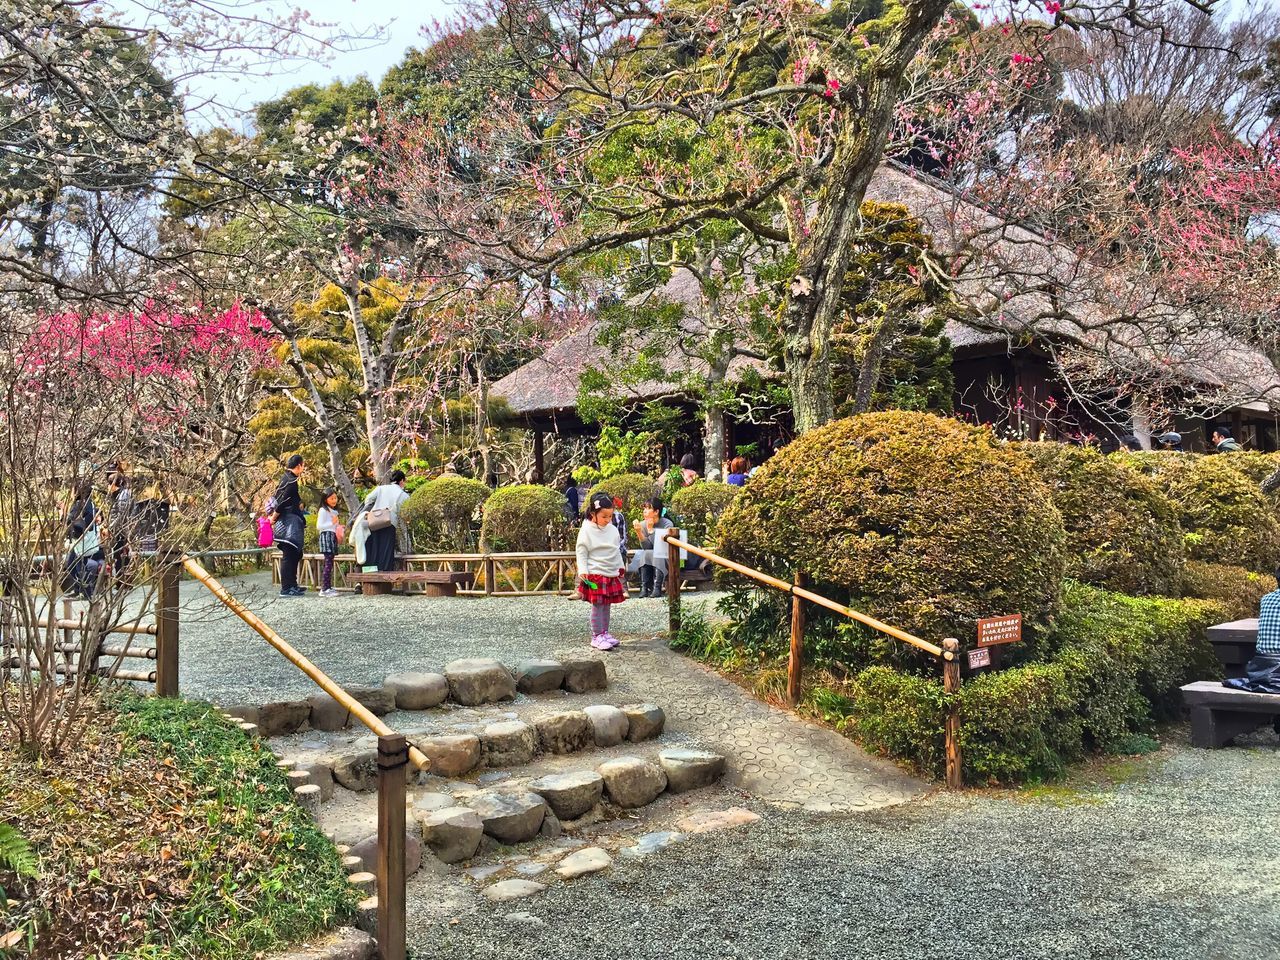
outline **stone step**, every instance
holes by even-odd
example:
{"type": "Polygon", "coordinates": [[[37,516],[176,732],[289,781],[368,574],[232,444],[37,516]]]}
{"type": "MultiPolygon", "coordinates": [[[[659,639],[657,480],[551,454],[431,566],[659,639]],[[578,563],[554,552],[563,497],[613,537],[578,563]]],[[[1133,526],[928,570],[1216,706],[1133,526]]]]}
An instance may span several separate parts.
{"type": "Polygon", "coordinates": [[[726,757],[709,751],[669,747],[653,757],[627,756],[606,761],[593,770],[581,770],[538,777],[517,789],[484,791],[458,798],[456,805],[439,810],[412,810],[420,825],[424,844],[444,863],[459,863],[471,858],[480,848],[484,836],[508,846],[539,839],[555,839],[566,829],[573,831],[604,819],[603,805],[625,810],[649,805],[665,792],[681,793],[715,784],[724,774],[726,757]]]}
{"type": "MultiPolygon", "coordinates": [[[[560,691],[578,695],[609,689],[605,662],[600,659],[548,660],[534,659],[523,661],[511,669],[495,659],[474,658],[452,661],[438,673],[404,672],[388,675],[380,687],[347,687],[347,692],[378,717],[396,710],[419,711],[437,708],[447,701],[465,706],[477,706],[514,700],[519,695],[533,696],[560,691]]],[[[223,708],[223,713],[243,723],[255,725],[257,734],[267,738],[291,735],[305,729],[334,732],[353,726],[349,711],[324,693],[304,700],[279,701],[260,705],[235,704],[223,708]]]]}
{"type": "MultiPolygon", "coordinates": [[[[435,734],[428,736],[409,735],[409,740],[431,760],[430,774],[447,779],[464,777],[482,769],[497,769],[526,765],[541,755],[564,755],[597,748],[611,748],[626,742],[643,742],[661,736],[665,726],[665,712],[654,703],[622,706],[594,705],[581,710],[558,711],[526,720],[505,720],[476,727],[477,733],[435,734]]],[[[332,782],[358,793],[377,789],[376,745],[370,742],[356,749],[300,763],[286,761],[295,772],[289,776],[299,784],[312,783],[320,787],[325,801],[332,796],[332,782]],[[297,770],[307,771],[305,777],[296,774],[297,770]]],[[[406,775],[412,783],[419,779],[418,771],[407,766],[406,775]]]]}

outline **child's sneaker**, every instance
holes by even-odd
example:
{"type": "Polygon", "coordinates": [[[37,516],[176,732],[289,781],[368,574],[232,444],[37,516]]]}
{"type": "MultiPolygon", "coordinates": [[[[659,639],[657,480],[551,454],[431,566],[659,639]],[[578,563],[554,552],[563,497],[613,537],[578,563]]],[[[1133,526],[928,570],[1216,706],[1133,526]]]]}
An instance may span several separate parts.
{"type": "Polygon", "coordinates": [[[322,592],[318,595],[323,598],[337,598],[339,595],[338,590],[331,588],[321,591],[322,592]]]}
{"type": "Polygon", "coordinates": [[[610,633],[607,632],[601,636],[606,643],[608,645],[600,649],[612,649],[616,647],[620,644],[620,641],[610,633]]]}
{"type": "Polygon", "coordinates": [[[612,649],[613,644],[610,643],[605,634],[601,634],[594,637],[591,642],[591,646],[598,650],[607,650],[612,649]]]}

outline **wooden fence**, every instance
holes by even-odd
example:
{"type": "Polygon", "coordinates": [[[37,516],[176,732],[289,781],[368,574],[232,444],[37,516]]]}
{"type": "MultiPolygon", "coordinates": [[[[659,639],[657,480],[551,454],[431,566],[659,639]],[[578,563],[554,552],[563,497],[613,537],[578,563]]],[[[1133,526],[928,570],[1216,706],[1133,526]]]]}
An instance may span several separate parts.
{"type": "MultiPolygon", "coordinates": [[[[472,585],[458,589],[460,595],[510,596],[569,595],[575,591],[576,555],[569,551],[538,552],[413,554],[400,558],[403,568],[410,571],[439,571],[472,573],[472,585]]],[[[324,557],[320,554],[309,553],[304,555],[299,574],[299,586],[319,587],[324,557]]],[[[335,557],[333,584],[336,590],[352,589],[346,579],[346,574],[360,572],[353,554],[340,554],[335,557]]],[[[272,560],[273,582],[279,583],[280,556],[277,551],[272,560]]]]}
{"type": "Polygon", "coordinates": [[[669,633],[673,638],[681,628],[681,592],[680,549],[763,585],[789,594],[792,598],[791,637],[788,667],[788,700],[793,707],[802,697],[804,636],[807,620],[805,603],[822,607],[935,657],[940,665],[947,702],[947,713],[944,730],[946,783],[948,787],[957,789],[963,786],[962,760],[959,742],[959,695],[961,680],[958,639],[948,638],[939,646],[808,590],[804,573],[797,570],[794,582],[788,582],[720,556],[708,550],[667,537],[669,555],[667,584],[669,611],[669,633]]]}

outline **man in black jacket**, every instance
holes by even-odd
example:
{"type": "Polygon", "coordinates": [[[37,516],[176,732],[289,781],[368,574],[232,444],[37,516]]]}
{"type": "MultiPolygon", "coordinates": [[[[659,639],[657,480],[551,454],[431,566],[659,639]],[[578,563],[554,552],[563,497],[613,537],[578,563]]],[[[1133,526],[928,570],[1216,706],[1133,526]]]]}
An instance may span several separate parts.
{"type": "Polygon", "coordinates": [[[280,575],[281,583],[280,597],[305,596],[306,590],[298,586],[298,573],[303,553],[305,522],[299,485],[299,480],[305,467],[301,454],[293,454],[286,463],[286,469],[274,495],[273,531],[275,542],[281,553],[280,575]]]}

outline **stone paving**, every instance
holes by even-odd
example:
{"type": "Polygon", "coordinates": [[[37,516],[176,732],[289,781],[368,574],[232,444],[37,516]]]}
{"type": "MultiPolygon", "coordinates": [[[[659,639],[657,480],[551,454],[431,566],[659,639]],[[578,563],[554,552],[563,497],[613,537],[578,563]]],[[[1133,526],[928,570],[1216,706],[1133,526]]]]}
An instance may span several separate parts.
{"type": "MultiPolygon", "coordinates": [[[[667,711],[669,738],[699,744],[729,755],[727,785],[770,803],[822,812],[867,810],[908,801],[925,793],[926,785],[835,733],[763,703],[732,682],[669,649],[652,635],[664,625],[665,605],[655,601],[631,601],[618,608],[614,630],[625,638],[622,647],[607,655],[610,690],[569,700],[523,697],[503,708],[523,719],[566,706],[655,702],[667,711]]],[[[269,600],[260,578],[232,588],[257,591],[253,609],[339,681],[364,686],[380,684],[385,675],[404,670],[437,670],[457,656],[493,656],[513,665],[524,658],[596,656],[581,640],[585,606],[563,598],[478,598],[432,599],[417,597],[269,600]]],[[[182,672],[184,693],[208,696],[226,705],[238,701],[257,703],[309,694],[309,682],[229,613],[220,618],[205,606],[198,617],[184,618],[182,672]]],[[[465,707],[448,710],[389,715],[388,725],[408,731],[439,731],[470,719],[465,707]]]]}

